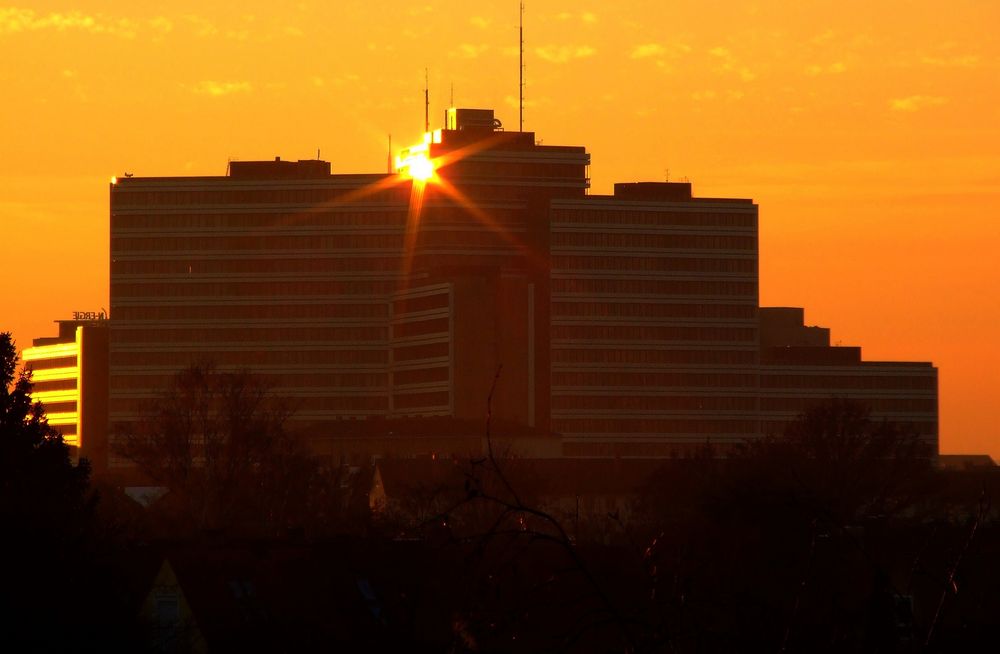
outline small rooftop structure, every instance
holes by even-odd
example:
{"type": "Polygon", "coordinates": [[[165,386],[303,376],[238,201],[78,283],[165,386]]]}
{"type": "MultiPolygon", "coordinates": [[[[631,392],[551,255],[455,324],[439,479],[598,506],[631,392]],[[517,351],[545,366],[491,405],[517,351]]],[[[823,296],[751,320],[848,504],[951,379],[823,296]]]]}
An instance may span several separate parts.
{"type": "Polygon", "coordinates": [[[331,172],[330,162],[318,159],[312,160],[284,161],[278,156],[272,161],[230,161],[229,166],[229,177],[244,179],[316,179],[330,176],[331,172]]]}

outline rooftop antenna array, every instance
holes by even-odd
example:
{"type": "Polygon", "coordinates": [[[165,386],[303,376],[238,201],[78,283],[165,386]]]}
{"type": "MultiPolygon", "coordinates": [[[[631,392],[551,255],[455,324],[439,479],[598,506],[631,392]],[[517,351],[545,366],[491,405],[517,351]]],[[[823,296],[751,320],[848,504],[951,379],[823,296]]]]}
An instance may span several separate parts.
{"type": "Polygon", "coordinates": [[[524,75],[525,68],[524,59],[524,41],[523,22],[525,7],[523,0],[520,4],[519,31],[519,39],[520,43],[519,54],[519,131],[523,132],[524,124],[524,92],[525,88],[524,75]]]}

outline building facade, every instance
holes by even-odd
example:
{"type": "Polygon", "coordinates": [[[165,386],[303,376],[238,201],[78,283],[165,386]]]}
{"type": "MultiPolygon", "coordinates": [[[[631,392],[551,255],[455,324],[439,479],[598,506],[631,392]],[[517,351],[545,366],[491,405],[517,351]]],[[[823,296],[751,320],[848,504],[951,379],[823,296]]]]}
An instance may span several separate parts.
{"type": "Polygon", "coordinates": [[[76,457],[86,457],[98,472],[107,464],[108,372],[109,322],[102,312],[71,320],[58,320],[59,332],[57,336],[34,339],[32,347],[23,349],[21,356],[26,368],[31,371],[33,384],[32,399],[43,404],[49,424],[62,434],[64,440],[76,457]]]}
{"type": "Polygon", "coordinates": [[[589,155],[583,147],[538,145],[532,132],[504,132],[491,111],[452,109],[445,114],[446,129],[428,133],[423,143],[401,152],[394,174],[332,175],[325,161],[232,162],[226,177],[121,178],[111,185],[111,269],[110,422],[121,426],[138,419],[181,366],[208,360],[221,369],[247,369],[261,376],[294,405],[293,425],[307,434],[315,450],[332,457],[393,451],[393,421],[443,417],[482,426],[487,415],[545,440],[560,439],[562,454],[573,456],[672,456],[707,443],[726,444],[760,436],[779,418],[762,406],[764,381],[782,372],[763,366],[758,297],[758,212],[752,200],[695,198],[688,183],[617,184],[613,196],[589,195],[589,155]]]}

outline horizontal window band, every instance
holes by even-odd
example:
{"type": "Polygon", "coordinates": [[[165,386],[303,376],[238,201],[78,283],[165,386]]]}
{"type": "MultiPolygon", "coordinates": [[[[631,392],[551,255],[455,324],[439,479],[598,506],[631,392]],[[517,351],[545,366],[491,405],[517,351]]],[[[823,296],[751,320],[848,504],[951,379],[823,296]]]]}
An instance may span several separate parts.
{"type": "MultiPolygon", "coordinates": [[[[664,214],[677,213],[688,213],[728,215],[758,215],[758,206],[750,202],[712,202],[695,198],[691,201],[661,202],[636,201],[624,200],[609,196],[590,196],[585,199],[553,199],[550,205],[553,211],[596,212],[611,210],[633,211],[664,214]]],[[[552,222],[559,223],[559,217],[555,216],[552,222]]]]}
{"type": "Polygon", "coordinates": [[[608,317],[598,316],[569,316],[559,315],[553,310],[551,321],[551,325],[570,326],[582,325],[605,326],[626,326],[645,327],[649,326],[666,327],[681,327],[702,326],[714,328],[721,327],[757,327],[758,320],[743,318],[715,319],[693,318],[672,318],[668,319],[656,318],[612,316],[608,317]]]}
{"type": "Polygon", "coordinates": [[[687,410],[683,409],[667,410],[645,410],[641,411],[608,409],[583,411],[577,410],[560,410],[552,412],[552,419],[571,419],[576,420],[599,419],[632,420],[667,418],[753,421],[759,419],[759,413],[742,410],[687,410]]]}
{"type": "Polygon", "coordinates": [[[617,386],[552,386],[551,393],[553,398],[590,397],[660,397],[668,398],[679,397],[708,397],[712,398],[731,397],[754,398],[758,397],[756,386],[731,386],[721,387],[706,385],[704,386],[617,386]]]}
{"type": "Polygon", "coordinates": [[[751,344],[737,345],[684,341],[674,342],[652,341],[626,341],[622,340],[610,341],[599,340],[591,341],[577,341],[571,342],[553,340],[551,349],[568,351],[577,350],[600,351],[691,351],[720,352],[724,351],[757,352],[757,348],[751,344]]]}
{"type": "Polygon", "coordinates": [[[651,235],[704,236],[756,236],[759,230],[754,226],[699,226],[643,223],[639,224],[632,224],[588,222],[583,223],[553,219],[550,224],[550,232],[554,234],[564,233],[573,234],[579,233],[586,234],[628,234],[651,235]]]}

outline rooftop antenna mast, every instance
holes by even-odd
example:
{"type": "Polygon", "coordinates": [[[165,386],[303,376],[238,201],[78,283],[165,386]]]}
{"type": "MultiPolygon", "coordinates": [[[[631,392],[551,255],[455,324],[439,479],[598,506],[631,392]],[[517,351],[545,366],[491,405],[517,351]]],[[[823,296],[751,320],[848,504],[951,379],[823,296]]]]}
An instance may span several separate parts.
{"type": "Polygon", "coordinates": [[[525,7],[523,0],[520,4],[519,35],[520,46],[519,53],[519,131],[523,132],[524,122],[524,92],[525,88],[524,75],[525,66],[524,63],[524,41],[523,22],[525,7]]]}
{"type": "Polygon", "coordinates": [[[429,132],[429,91],[428,72],[426,67],[425,70],[425,87],[424,91],[425,109],[425,132],[429,132]]]}

